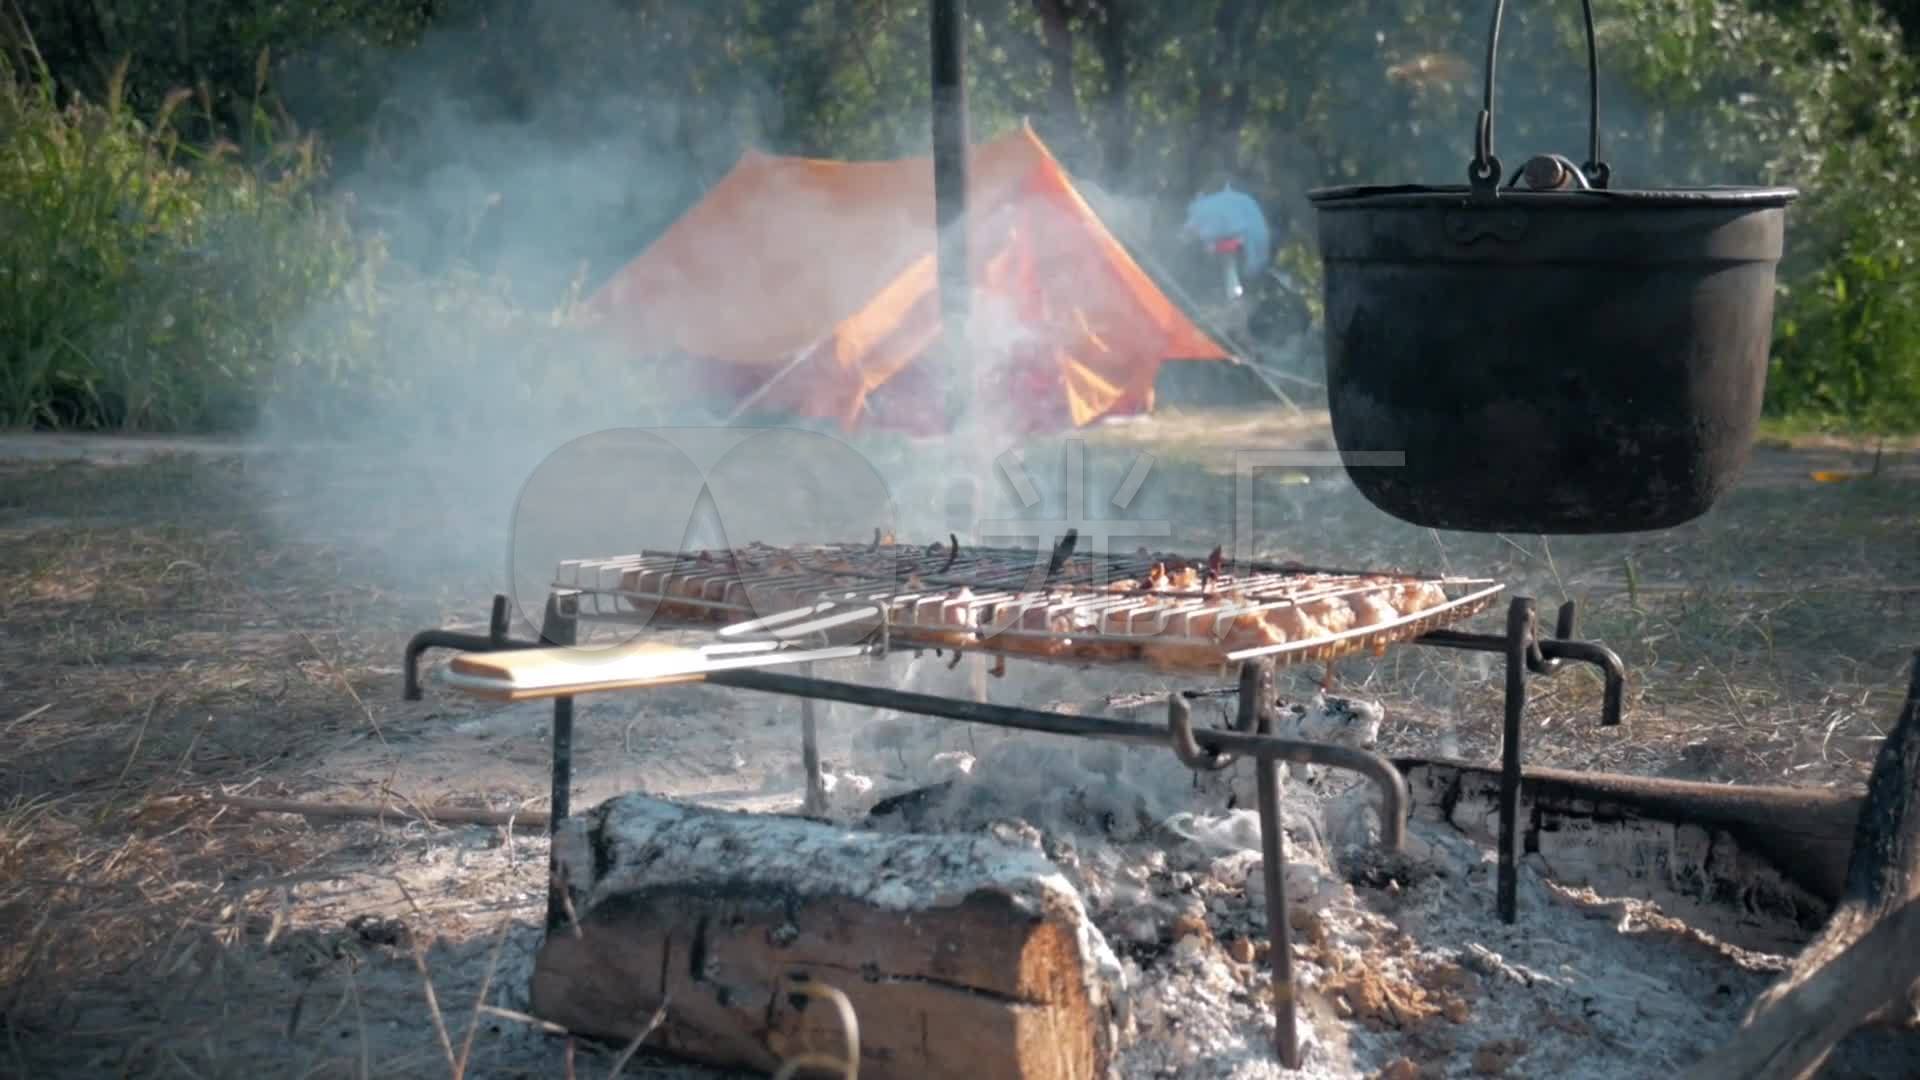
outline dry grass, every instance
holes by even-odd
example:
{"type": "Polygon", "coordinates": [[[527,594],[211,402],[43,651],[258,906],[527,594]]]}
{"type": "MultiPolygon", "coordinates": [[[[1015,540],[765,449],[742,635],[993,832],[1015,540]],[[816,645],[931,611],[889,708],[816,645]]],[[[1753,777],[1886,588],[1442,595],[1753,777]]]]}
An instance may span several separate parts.
{"type": "MultiPolygon", "coordinates": [[[[332,942],[283,933],[290,889],[339,876],[323,868],[344,851],[338,833],[221,813],[172,821],[144,813],[153,797],[206,789],[275,792],[292,765],[361,740],[385,738],[373,702],[392,697],[403,637],[440,614],[432,596],[395,596],[361,576],[335,543],[287,543],[257,512],[256,491],[238,464],[174,461],[128,468],[57,467],[8,469],[0,493],[9,520],[0,545],[0,636],[8,703],[0,721],[8,745],[0,813],[0,924],[18,928],[0,952],[0,981],[9,996],[0,1058],[27,1075],[173,1072],[199,1076],[364,1075],[368,1060],[324,1052],[290,1036],[288,990],[334,979],[354,997],[353,969],[377,946],[342,930],[332,942]],[[257,1048],[278,1043],[290,1056],[261,1061],[257,1048]]],[[[417,1072],[384,1052],[381,1076],[417,1072]]]]}
{"type": "MultiPolygon", "coordinates": [[[[1336,566],[1395,566],[1489,576],[1506,582],[1512,594],[1533,596],[1548,628],[1560,603],[1574,600],[1580,616],[1577,634],[1615,649],[1629,668],[1628,722],[1617,730],[1597,727],[1601,688],[1597,673],[1578,668],[1534,685],[1529,759],[1537,763],[1748,783],[1855,784],[1863,781],[1884,729],[1896,713],[1920,627],[1920,480],[1906,471],[1844,484],[1813,484],[1792,455],[1761,453],[1751,471],[1754,480],[1698,521],[1664,532],[1626,536],[1556,538],[1438,533],[1397,523],[1364,503],[1332,470],[1309,469],[1308,485],[1261,477],[1256,481],[1256,554],[1336,566]]],[[[1390,726],[1395,751],[1490,756],[1497,748],[1502,688],[1496,659],[1405,648],[1380,659],[1343,662],[1340,684],[1383,697],[1401,722],[1390,726]]],[[[1224,487],[1191,476],[1228,469],[1220,452],[1167,458],[1165,486],[1195,507],[1181,547],[1212,547],[1229,504],[1224,487]]],[[[1505,608],[1498,604],[1477,626],[1497,633],[1505,608]]],[[[1173,505],[1177,536],[1183,513],[1173,505]]]]}
{"type": "MultiPolygon", "coordinates": [[[[434,894],[366,877],[366,868],[415,864],[485,830],[428,833],[416,823],[324,825],[260,816],[154,817],[152,797],[213,791],[300,797],[305,770],[343,749],[429,738],[447,718],[397,709],[401,646],[412,631],[481,617],[492,585],[490,556],[453,558],[431,545],[450,530],[449,499],[372,498],[396,483],[380,466],[339,477],[339,492],[290,488],[271,464],[174,461],[127,467],[47,466],[0,469],[0,738],[0,926],[0,1068],[24,1075],[445,1076],[464,1052],[467,1075],[560,1074],[559,1042],[514,1043],[512,1010],[474,1011],[481,990],[511,980],[489,960],[503,926],[534,923],[543,891],[544,847],[503,837],[468,855],[461,888],[434,894]],[[412,953],[416,939],[436,992],[430,1009],[412,953]],[[283,513],[333,498],[341,513],[283,513]],[[333,517],[332,532],[288,531],[333,517]],[[489,1033],[469,1047],[472,1023],[489,1033]]],[[[1259,554],[1341,565],[1395,565],[1491,575],[1540,600],[1544,619],[1563,597],[1580,602],[1583,634],[1617,649],[1633,674],[1625,727],[1598,729],[1599,681],[1581,669],[1536,684],[1528,738],[1532,762],[1753,782],[1856,785],[1866,774],[1920,630],[1920,487],[1903,475],[1838,486],[1788,482],[1745,488],[1704,520],[1664,534],[1603,538],[1443,536],[1391,522],[1322,470],[1305,486],[1264,477],[1255,516],[1259,554]]],[[[1488,757],[1497,745],[1500,677],[1492,658],[1408,649],[1341,665],[1340,685],[1387,701],[1389,750],[1488,757]]],[[[1136,512],[1174,522],[1173,546],[1204,552],[1220,542],[1233,497],[1220,432],[1188,418],[1091,440],[1096,467],[1122,472],[1137,451],[1152,450],[1157,471],[1136,512]]],[[[1312,435],[1261,428],[1231,435],[1270,446],[1312,435]]]]}

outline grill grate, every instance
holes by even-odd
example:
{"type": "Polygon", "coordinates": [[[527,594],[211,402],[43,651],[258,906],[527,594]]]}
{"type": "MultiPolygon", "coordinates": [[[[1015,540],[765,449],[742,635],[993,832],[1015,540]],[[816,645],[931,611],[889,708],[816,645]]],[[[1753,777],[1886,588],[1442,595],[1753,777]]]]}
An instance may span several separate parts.
{"type": "Polygon", "coordinates": [[[877,640],[882,649],[949,648],[1080,664],[1142,664],[1159,669],[1203,671],[1260,657],[1282,664],[1328,660],[1363,651],[1373,652],[1471,617],[1487,607],[1502,587],[1489,579],[1319,568],[1294,564],[1254,565],[1233,574],[1216,551],[1208,560],[1143,552],[1128,556],[1065,556],[1021,549],[983,548],[955,553],[949,545],[838,544],[791,548],[751,545],[735,552],[645,552],[611,558],[562,561],[554,585],[580,593],[583,620],[655,627],[721,624],[724,639],[877,640]]]}

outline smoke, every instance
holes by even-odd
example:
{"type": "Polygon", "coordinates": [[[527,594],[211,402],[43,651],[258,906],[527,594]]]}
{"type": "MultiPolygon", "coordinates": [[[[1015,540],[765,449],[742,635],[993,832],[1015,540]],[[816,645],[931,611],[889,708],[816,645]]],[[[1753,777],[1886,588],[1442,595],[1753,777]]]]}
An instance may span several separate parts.
{"type": "MultiPolygon", "coordinates": [[[[579,327],[566,305],[597,290],[703,198],[747,150],[790,152],[797,127],[754,64],[732,65],[720,86],[675,72],[617,71],[634,34],[691,31],[642,27],[622,4],[532,5],[499,3],[363,67],[378,98],[334,182],[361,226],[378,231],[390,255],[370,284],[309,311],[296,340],[358,344],[349,370],[281,381],[256,436],[287,453],[256,475],[264,485],[305,495],[279,512],[288,537],[336,539],[380,579],[417,579],[510,592],[530,622],[555,559],[682,546],[702,475],[732,457],[710,495],[731,540],[863,539],[878,526],[920,539],[946,536],[946,483],[1021,440],[999,398],[977,401],[970,429],[954,444],[834,436],[789,445],[698,431],[726,419],[750,385],[704,400],[679,369],[579,327]],[[715,103],[756,102],[755,119],[715,103]]],[[[851,312],[924,253],[924,234],[825,190],[809,190],[802,175],[780,193],[779,207],[734,204],[686,254],[691,277],[713,272],[725,288],[705,295],[668,276],[633,283],[712,326],[724,347],[795,357],[826,342],[781,337],[778,331],[821,311],[851,312]]],[[[995,360],[1036,342],[1021,315],[981,295],[971,325],[975,361],[991,382],[995,360]]],[[[878,121],[884,158],[926,152],[926,111],[909,99],[878,121]]],[[[886,61],[881,81],[925,85],[925,31],[886,61]]],[[[328,89],[301,85],[299,72],[329,70],[316,61],[291,67],[284,90],[296,110],[328,89]]],[[[975,143],[1010,130],[1010,118],[975,114],[975,143]]]]}
{"type": "MultiPolygon", "coordinates": [[[[646,19],[614,2],[529,5],[500,2],[372,63],[362,76],[380,89],[337,180],[362,225],[379,229],[392,253],[373,298],[354,292],[310,312],[301,333],[316,340],[364,342],[363,367],[323,380],[286,380],[257,435],[291,454],[258,475],[265,485],[306,493],[279,521],[289,537],[338,539],[382,578],[430,577],[438,584],[513,593],[530,621],[555,560],[685,545],[702,475],[730,462],[708,493],[728,540],[864,539],[878,526],[920,543],[947,535],[946,485],[959,473],[981,484],[981,517],[1038,522],[1029,545],[1046,545],[1070,495],[1058,443],[1029,454],[1030,500],[994,461],[1026,440],[1000,397],[977,401],[973,429],[951,442],[872,436],[753,441],[750,431],[704,435],[744,394],[703,401],[681,371],[577,330],[564,316],[568,300],[593,292],[711,190],[746,149],[811,153],[804,126],[819,115],[761,60],[704,66],[675,55],[706,49],[696,10],[646,19]]],[[[1345,180],[1459,182],[1470,154],[1479,62],[1406,67],[1413,48],[1345,13],[1319,38],[1302,31],[1294,51],[1311,60],[1334,104],[1260,105],[1244,124],[1239,187],[1252,192],[1297,241],[1311,230],[1305,187],[1345,180]]],[[[801,352],[818,341],[758,341],[779,317],[812,307],[847,311],[873,289],[856,265],[905,266],[922,251],[907,231],[835,201],[796,189],[778,207],[736,206],[733,230],[693,252],[722,269],[726,296],[673,293],[742,344],[801,352]]],[[[1032,115],[1037,130],[1085,129],[1084,150],[1063,158],[1105,222],[1156,272],[1186,252],[1170,228],[1209,170],[1180,162],[1181,120],[1145,115],[1138,103],[1083,94],[1075,116],[1032,115]],[[1113,125],[1137,129],[1128,169],[1112,171],[1113,125]]],[[[1521,151],[1584,146],[1584,78],[1523,12],[1510,12],[1503,48],[1500,146],[1515,167],[1521,151]]],[[[855,140],[877,158],[927,154],[926,31],[918,16],[883,31],[860,61],[875,111],[855,140]]],[[[995,93],[995,65],[1034,61],[1014,47],[1022,31],[979,28],[968,52],[974,142],[1007,132],[1018,120],[995,93]],[[981,46],[986,32],[1010,49],[1004,58],[981,46]]],[[[1103,459],[1081,493],[1081,515],[1147,519],[1176,514],[1163,485],[1149,482],[1128,509],[1107,505],[1132,463],[1103,459]]],[[[986,367],[1031,340],[1025,320],[984,295],[974,303],[974,362],[986,367]]],[[[1442,35],[1459,54],[1478,57],[1478,19],[1442,35]]],[[[1633,127],[1637,115],[1613,92],[1602,112],[1612,133],[1633,127]]],[[[297,64],[285,91],[294,104],[327,88],[300,85],[297,64]]],[[[1151,90],[1143,51],[1133,97],[1151,90]]]]}

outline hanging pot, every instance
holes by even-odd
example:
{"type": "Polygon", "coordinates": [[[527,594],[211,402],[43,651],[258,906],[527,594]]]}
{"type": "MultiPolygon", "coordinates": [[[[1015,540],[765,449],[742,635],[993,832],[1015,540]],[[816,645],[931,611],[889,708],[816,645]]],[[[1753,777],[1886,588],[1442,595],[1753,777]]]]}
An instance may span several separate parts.
{"type": "Polygon", "coordinates": [[[1759,418],[1771,340],[1776,271],[1783,248],[1785,207],[1799,195],[1793,188],[1609,189],[1610,169],[1600,158],[1596,50],[1590,0],[1583,0],[1589,63],[1590,139],[1584,166],[1554,154],[1532,158],[1507,181],[1492,146],[1495,63],[1504,0],[1495,0],[1475,147],[1466,186],[1352,186],[1312,191],[1324,268],[1327,377],[1333,434],[1356,488],[1376,507],[1411,524],[1450,530],[1579,534],[1659,530],[1699,517],[1733,486],[1744,468],[1759,418]]]}

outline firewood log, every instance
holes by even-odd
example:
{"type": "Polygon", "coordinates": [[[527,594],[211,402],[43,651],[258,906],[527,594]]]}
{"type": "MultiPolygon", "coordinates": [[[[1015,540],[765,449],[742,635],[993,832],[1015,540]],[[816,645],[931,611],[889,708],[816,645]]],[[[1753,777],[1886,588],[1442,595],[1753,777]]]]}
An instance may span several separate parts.
{"type": "Polygon", "coordinates": [[[771,1072],[805,1048],[832,1057],[840,1052],[833,1017],[791,993],[796,978],[832,986],[851,1000],[858,1028],[863,1079],[1091,1080],[1106,1074],[1115,1041],[1118,965],[1065,879],[1045,857],[985,836],[879,834],[778,815],[720,811],[634,795],[617,798],[563,824],[553,850],[577,923],[550,930],[535,965],[531,1011],[576,1033],[623,1043],[638,1034],[664,999],[665,1019],[643,1044],[708,1065],[771,1072]]]}
{"type": "MultiPolygon", "coordinates": [[[[1709,908],[1738,909],[1790,927],[1786,948],[1798,947],[1817,931],[1840,899],[1846,875],[1846,853],[1864,799],[1860,793],[1807,788],[1731,786],[1628,775],[1525,768],[1520,788],[1522,851],[1539,854],[1555,879],[1567,885],[1591,884],[1603,891],[1628,879],[1668,897],[1709,908]]],[[[1410,785],[1413,818],[1454,826],[1491,842],[1496,835],[1501,777],[1497,768],[1443,759],[1404,757],[1394,760],[1410,785]]]]}

